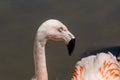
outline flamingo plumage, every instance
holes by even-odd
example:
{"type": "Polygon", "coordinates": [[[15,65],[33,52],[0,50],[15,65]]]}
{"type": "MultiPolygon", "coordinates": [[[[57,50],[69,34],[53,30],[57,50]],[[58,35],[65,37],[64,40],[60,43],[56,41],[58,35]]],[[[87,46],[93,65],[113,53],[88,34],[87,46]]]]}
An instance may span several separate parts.
{"type": "Polygon", "coordinates": [[[60,41],[64,41],[67,45],[69,53],[70,56],[72,52],[74,47],[75,42],[75,38],[74,36],[67,28],[63,23],[58,20],[53,19],[49,19],[51,20],[48,20],[42,23],[40,27],[38,28],[35,39],[34,44],[34,53],[33,51],[34,56],[35,70],[35,75],[33,79],[31,80],[48,80],[48,76],[46,62],[45,50],[45,46],[48,40],[60,41]]]}
{"type": "MultiPolygon", "coordinates": [[[[70,32],[64,24],[58,20],[52,19],[50,19],[41,24],[41,26],[39,27],[37,32],[36,35],[34,43],[34,53],[35,71],[35,77],[31,80],[48,80],[48,76],[46,62],[45,50],[45,46],[48,40],[60,41],[64,41],[67,45],[69,53],[70,56],[74,48],[75,43],[75,39],[74,35],[70,32]]],[[[75,66],[75,68],[72,75],[71,80],[120,80],[120,66],[116,59],[115,55],[114,57],[110,52],[108,54],[104,53],[100,53],[96,55],[93,55],[83,58],[79,61],[77,63],[75,66]]]]}
{"type": "Polygon", "coordinates": [[[109,52],[107,53],[100,53],[96,55],[92,55],[87,57],[82,58],[81,60],[76,63],[71,79],[72,80],[120,80],[120,65],[117,60],[115,56],[111,55],[113,54],[109,52]]]}

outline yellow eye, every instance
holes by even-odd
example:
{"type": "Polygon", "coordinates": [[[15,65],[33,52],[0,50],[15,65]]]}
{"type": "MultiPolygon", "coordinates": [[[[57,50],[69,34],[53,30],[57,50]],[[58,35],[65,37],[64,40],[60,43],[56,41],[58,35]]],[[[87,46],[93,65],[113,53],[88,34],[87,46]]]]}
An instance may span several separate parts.
{"type": "Polygon", "coordinates": [[[61,27],[57,30],[60,32],[64,31],[63,30],[63,28],[61,27]]]}

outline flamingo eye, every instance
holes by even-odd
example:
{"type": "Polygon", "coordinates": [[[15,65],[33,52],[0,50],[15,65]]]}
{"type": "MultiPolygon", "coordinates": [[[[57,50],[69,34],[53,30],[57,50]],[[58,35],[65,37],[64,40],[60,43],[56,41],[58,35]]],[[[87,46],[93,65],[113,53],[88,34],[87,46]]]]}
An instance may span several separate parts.
{"type": "Polygon", "coordinates": [[[63,27],[61,27],[57,30],[60,32],[62,32],[64,30],[63,27]]]}

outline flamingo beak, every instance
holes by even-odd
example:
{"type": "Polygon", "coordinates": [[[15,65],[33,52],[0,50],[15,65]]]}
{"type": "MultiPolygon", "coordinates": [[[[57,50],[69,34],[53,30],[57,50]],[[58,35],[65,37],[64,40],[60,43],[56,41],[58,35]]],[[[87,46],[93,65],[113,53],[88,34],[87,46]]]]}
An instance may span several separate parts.
{"type": "Polygon", "coordinates": [[[74,49],[75,45],[75,38],[71,39],[67,45],[68,50],[70,57],[74,49]]]}
{"type": "Polygon", "coordinates": [[[63,39],[67,45],[69,56],[71,56],[75,46],[75,37],[70,31],[66,31],[64,32],[63,33],[63,39]]]}

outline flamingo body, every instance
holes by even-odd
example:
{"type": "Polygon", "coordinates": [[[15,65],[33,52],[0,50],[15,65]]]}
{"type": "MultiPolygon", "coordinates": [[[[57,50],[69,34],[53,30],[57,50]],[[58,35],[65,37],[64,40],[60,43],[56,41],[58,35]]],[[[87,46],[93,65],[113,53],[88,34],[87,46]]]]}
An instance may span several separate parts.
{"type": "Polygon", "coordinates": [[[90,56],[83,58],[79,61],[77,63],[75,66],[74,71],[72,75],[71,80],[120,80],[120,66],[116,59],[116,57],[114,57],[109,51],[106,55],[106,53],[100,53],[95,56],[95,55],[90,56]]]}

